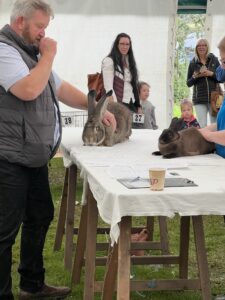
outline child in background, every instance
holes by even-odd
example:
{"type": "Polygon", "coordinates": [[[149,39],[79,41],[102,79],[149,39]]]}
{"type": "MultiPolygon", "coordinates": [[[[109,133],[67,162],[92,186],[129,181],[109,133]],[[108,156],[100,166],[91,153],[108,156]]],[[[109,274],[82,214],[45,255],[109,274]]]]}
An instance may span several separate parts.
{"type": "Polygon", "coordinates": [[[158,127],[156,124],[155,112],[155,108],[150,101],[148,101],[149,94],[150,90],[150,86],[148,83],[141,81],[140,83],[139,81],[138,87],[140,102],[144,115],[144,124],[143,128],[148,129],[158,129],[158,127]]]}
{"type": "Polygon", "coordinates": [[[181,113],[181,117],[183,120],[182,128],[180,129],[185,129],[191,127],[201,128],[196,118],[193,114],[193,106],[191,101],[187,99],[183,99],[182,101],[181,99],[180,105],[181,113]]]}

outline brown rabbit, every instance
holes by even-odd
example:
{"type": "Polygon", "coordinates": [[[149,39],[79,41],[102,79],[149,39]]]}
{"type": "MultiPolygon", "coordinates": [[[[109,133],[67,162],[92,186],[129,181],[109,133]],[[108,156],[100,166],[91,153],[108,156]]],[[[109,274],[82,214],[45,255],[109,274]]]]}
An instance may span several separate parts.
{"type": "Polygon", "coordinates": [[[185,156],[191,156],[212,153],[215,149],[215,144],[210,142],[206,141],[197,128],[193,127],[188,128],[180,131],[182,119],[173,118],[170,125],[168,129],[163,130],[162,134],[160,135],[158,144],[159,150],[152,153],[154,155],[163,155],[164,158],[171,158],[185,156]]]}
{"type": "Polygon", "coordinates": [[[96,92],[92,89],[88,94],[88,119],[84,127],[82,137],[84,145],[91,145],[98,146],[96,145],[112,146],[117,143],[123,142],[128,139],[132,132],[131,128],[132,126],[132,113],[127,107],[120,103],[116,102],[110,102],[108,97],[112,95],[112,91],[110,91],[101,97],[101,99],[96,103],[96,92]],[[102,121],[103,116],[106,110],[106,109],[114,114],[117,123],[117,127],[114,133],[111,126],[105,126],[102,121]]]}

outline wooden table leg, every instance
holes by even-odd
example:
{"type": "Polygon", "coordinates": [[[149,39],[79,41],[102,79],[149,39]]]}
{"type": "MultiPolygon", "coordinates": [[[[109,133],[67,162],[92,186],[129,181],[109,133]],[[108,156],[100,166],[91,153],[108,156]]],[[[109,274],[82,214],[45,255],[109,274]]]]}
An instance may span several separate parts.
{"type": "Polygon", "coordinates": [[[130,300],[130,264],[131,266],[130,258],[130,254],[131,232],[131,217],[129,216],[125,216],[127,217],[123,217],[120,223],[120,233],[118,247],[118,269],[117,290],[117,300],[130,300]]]}
{"type": "Polygon", "coordinates": [[[72,271],[72,277],[71,279],[72,283],[76,284],[80,282],[81,272],[84,260],[84,256],[86,247],[87,227],[87,205],[83,205],[82,208],[79,226],[77,240],[75,254],[73,266],[72,271]]]}
{"type": "Polygon", "coordinates": [[[166,217],[162,216],[159,216],[158,219],[159,221],[160,235],[161,250],[163,255],[165,255],[169,254],[169,244],[168,237],[167,222],[166,217]]]}
{"type": "Polygon", "coordinates": [[[96,237],[97,233],[98,213],[97,204],[91,192],[89,187],[88,186],[87,205],[87,229],[86,250],[85,270],[84,289],[84,298],[82,299],[89,300],[93,300],[94,298],[94,291],[95,273],[95,269],[96,247],[96,237]]]}
{"type": "Polygon", "coordinates": [[[71,270],[72,268],[72,263],[73,243],[73,235],[74,225],[75,205],[76,190],[77,180],[77,167],[76,165],[72,165],[69,169],[68,180],[68,188],[67,209],[66,221],[65,236],[65,245],[64,260],[64,264],[66,269],[71,270]]]}
{"type": "Polygon", "coordinates": [[[185,217],[181,217],[180,223],[181,221],[180,228],[180,254],[179,273],[179,278],[186,279],[188,278],[188,253],[189,249],[190,229],[190,217],[188,216],[183,216],[185,217]]]}
{"type": "Polygon", "coordinates": [[[104,279],[102,295],[101,299],[104,300],[109,300],[113,299],[113,294],[114,294],[116,278],[117,274],[118,264],[118,245],[119,244],[115,243],[109,254],[108,261],[106,267],[106,271],[104,279]]]}
{"type": "Polygon", "coordinates": [[[149,241],[153,241],[154,227],[154,217],[152,216],[148,216],[147,219],[147,227],[146,225],[149,235],[149,241]]]}
{"type": "Polygon", "coordinates": [[[66,168],[64,182],[62,194],[61,201],[57,226],[55,239],[54,246],[54,251],[60,250],[64,233],[65,227],[66,214],[67,206],[67,200],[68,182],[68,168],[66,168]]]}
{"type": "Polygon", "coordinates": [[[195,240],[196,249],[198,265],[199,274],[200,280],[203,299],[203,300],[207,300],[211,299],[211,293],[210,282],[208,264],[205,246],[205,242],[203,225],[202,216],[192,216],[193,227],[195,240]]]}

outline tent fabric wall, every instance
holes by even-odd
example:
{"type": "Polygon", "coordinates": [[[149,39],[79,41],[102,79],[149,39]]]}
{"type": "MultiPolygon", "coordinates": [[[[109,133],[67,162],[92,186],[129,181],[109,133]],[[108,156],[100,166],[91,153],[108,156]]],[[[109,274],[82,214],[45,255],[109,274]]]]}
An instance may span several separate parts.
{"type": "Polygon", "coordinates": [[[62,4],[57,1],[53,1],[53,6],[56,12],[56,17],[49,29],[49,34],[58,39],[58,53],[54,66],[57,72],[87,93],[87,74],[100,71],[102,59],[108,54],[111,48],[113,41],[118,33],[125,32],[131,36],[132,40],[134,53],[139,71],[140,79],[149,82],[151,86],[151,100],[156,107],[156,117],[160,127],[165,127],[168,122],[169,116],[171,112],[171,99],[169,83],[170,67],[168,57],[172,55],[168,51],[168,47],[172,21],[176,14],[176,0],[163,1],[147,0],[141,1],[141,6],[139,0],[132,1],[132,6],[129,0],[119,1],[121,0],[109,1],[103,0],[97,1],[98,5],[92,0],[77,0],[75,8],[73,1],[67,1],[62,4]],[[67,61],[62,64],[66,57],[67,61]]]}
{"type": "MultiPolygon", "coordinates": [[[[156,118],[160,128],[164,128],[168,126],[172,115],[173,99],[173,64],[176,34],[175,23],[178,5],[178,0],[170,0],[166,1],[162,0],[122,0],[100,0],[96,1],[92,0],[50,0],[55,12],[55,18],[51,21],[46,33],[46,35],[56,39],[58,43],[58,49],[54,64],[54,70],[63,78],[74,84],[84,92],[87,93],[87,74],[100,71],[102,59],[109,53],[112,43],[118,33],[123,32],[130,34],[133,44],[134,53],[139,71],[140,79],[148,82],[151,86],[151,92],[150,99],[156,108],[156,118]]],[[[224,0],[208,0],[207,4],[206,25],[206,37],[209,39],[212,51],[218,55],[217,44],[224,34],[225,12],[224,0]]],[[[0,27],[9,22],[9,15],[13,0],[0,0],[0,27]]],[[[61,111],[71,111],[71,109],[62,105],[61,111]]]]}
{"type": "Polygon", "coordinates": [[[225,17],[224,19],[225,11],[225,5],[224,0],[208,0],[205,29],[207,39],[209,40],[211,48],[211,50],[215,55],[219,56],[219,52],[217,46],[219,42],[225,35],[225,17]]]}
{"type": "MultiPolygon", "coordinates": [[[[50,0],[55,12],[55,18],[51,21],[46,33],[49,36],[57,40],[58,44],[57,54],[54,64],[54,70],[63,78],[74,84],[87,94],[87,74],[100,71],[102,59],[108,54],[111,48],[113,41],[118,33],[125,32],[131,36],[132,40],[134,53],[139,71],[140,79],[148,82],[151,86],[151,94],[150,99],[156,108],[156,118],[161,129],[168,124],[172,109],[172,96],[173,92],[171,83],[173,70],[173,54],[175,35],[175,20],[177,8],[177,0],[170,0],[166,1],[162,0],[154,1],[156,0],[113,0],[100,0],[96,1],[90,0],[50,0]]],[[[0,0],[0,27],[9,21],[9,14],[12,1],[4,0],[0,0]]],[[[63,105],[60,110],[72,110],[63,105]]]]}

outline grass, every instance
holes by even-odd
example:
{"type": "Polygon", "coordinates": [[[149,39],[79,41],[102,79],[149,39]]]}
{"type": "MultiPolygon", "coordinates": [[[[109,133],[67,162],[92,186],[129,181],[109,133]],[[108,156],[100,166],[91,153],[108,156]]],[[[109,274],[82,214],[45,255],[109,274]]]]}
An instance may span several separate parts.
{"type": "Polygon", "coordinates": [[[180,105],[175,103],[174,102],[173,111],[173,117],[180,117],[181,113],[180,109],[180,105]]]}
{"type": "MultiPolygon", "coordinates": [[[[63,163],[61,158],[54,158],[49,166],[50,174],[50,182],[55,208],[55,217],[48,234],[45,246],[44,255],[46,271],[46,281],[50,284],[71,286],[70,272],[66,271],[63,264],[64,245],[60,251],[53,252],[53,249],[57,220],[64,177],[64,170],[63,163]]],[[[211,285],[213,294],[218,294],[225,293],[225,261],[224,257],[225,241],[225,228],[222,216],[204,216],[205,236],[211,280],[211,285]]],[[[131,292],[131,300],[149,299],[154,300],[201,300],[201,293],[197,291],[167,292],[131,292]]],[[[147,279],[152,280],[156,278],[172,278],[176,276],[178,272],[177,266],[172,265],[166,268],[159,266],[147,266],[132,266],[131,272],[135,279],[147,279]]],[[[170,248],[171,254],[177,254],[179,242],[179,216],[168,220],[168,227],[170,248]]],[[[19,259],[19,234],[13,249],[13,264],[12,268],[13,286],[14,295],[18,295],[18,282],[19,280],[17,271],[19,259]]],[[[190,246],[189,273],[190,277],[196,275],[197,271],[195,254],[193,242],[193,233],[191,232],[192,236],[190,246]]],[[[82,282],[76,287],[73,286],[72,295],[67,299],[74,299],[79,300],[83,298],[83,273],[82,275],[82,282]]],[[[104,267],[97,267],[96,277],[98,280],[102,279],[104,272],[104,267]]],[[[145,225],[145,218],[134,218],[135,225],[145,225]]],[[[82,188],[82,182],[79,178],[78,185],[78,198],[80,197],[82,188]]],[[[157,239],[159,230],[156,221],[155,239],[157,239]]],[[[95,300],[101,299],[99,294],[96,293],[95,300]]],[[[75,207],[79,216],[80,205],[75,207]]],[[[76,224],[79,222],[76,219],[76,224]]]]}
{"type": "MultiPolygon", "coordinates": [[[[178,104],[174,103],[173,110],[173,117],[178,117],[178,119],[181,115],[180,106],[180,104],[178,104]]],[[[193,112],[196,117],[196,113],[194,105],[193,107],[193,112]]]]}

